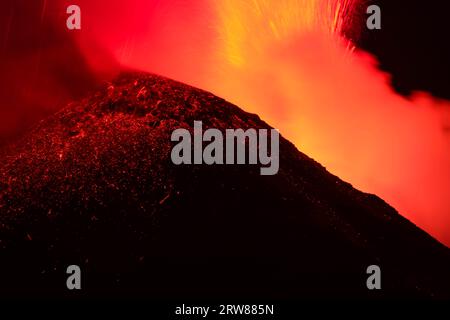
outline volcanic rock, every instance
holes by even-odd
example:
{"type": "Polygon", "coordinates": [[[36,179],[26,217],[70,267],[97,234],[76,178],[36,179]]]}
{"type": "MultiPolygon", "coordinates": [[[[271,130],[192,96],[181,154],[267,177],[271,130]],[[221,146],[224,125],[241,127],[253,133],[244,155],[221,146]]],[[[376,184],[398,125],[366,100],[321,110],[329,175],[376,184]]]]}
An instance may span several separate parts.
{"type": "Polygon", "coordinates": [[[378,197],[360,192],[299,151],[283,137],[280,141],[280,170],[276,176],[261,176],[257,165],[174,165],[170,158],[172,131],[178,128],[192,129],[194,120],[202,121],[205,128],[240,128],[271,129],[256,115],[247,113],[235,106],[207,92],[155,75],[127,71],[110,85],[81,101],[72,103],[40,124],[17,144],[3,152],[0,170],[0,294],[6,296],[54,296],[70,298],[78,294],[84,297],[180,297],[292,299],[307,297],[405,298],[409,297],[450,298],[450,251],[404,218],[378,197]],[[82,269],[82,293],[75,293],[66,289],[66,268],[74,263],[82,269]],[[382,290],[369,291],[366,286],[367,266],[380,265],[382,276],[382,290]]]}

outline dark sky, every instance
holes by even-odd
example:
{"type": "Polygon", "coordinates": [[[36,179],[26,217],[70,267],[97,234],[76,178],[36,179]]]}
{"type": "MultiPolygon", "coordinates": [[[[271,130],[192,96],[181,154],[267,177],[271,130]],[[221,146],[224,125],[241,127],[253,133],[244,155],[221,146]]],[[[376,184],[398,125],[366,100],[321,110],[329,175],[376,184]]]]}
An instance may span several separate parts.
{"type": "Polygon", "coordinates": [[[372,0],[373,3],[379,5],[382,11],[382,29],[364,32],[359,42],[360,47],[371,52],[377,56],[381,64],[382,69],[392,74],[394,87],[403,94],[408,94],[412,91],[419,90],[427,91],[438,97],[450,99],[450,2],[445,0],[372,0]]]}

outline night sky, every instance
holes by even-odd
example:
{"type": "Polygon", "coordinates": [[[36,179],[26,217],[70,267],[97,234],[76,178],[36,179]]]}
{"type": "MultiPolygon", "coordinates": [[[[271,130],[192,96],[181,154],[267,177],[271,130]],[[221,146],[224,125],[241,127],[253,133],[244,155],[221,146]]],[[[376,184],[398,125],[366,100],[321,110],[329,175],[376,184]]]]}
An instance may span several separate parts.
{"type": "Polygon", "coordinates": [[[360,47],[376,55],[380,62],[380,68],[392,74],[394,87],[400,92],[407,95],[416,90],[427,91],[438,97],[450,100],[450,45],[449,36],[450,28],[449,23],[450,5],[448,1],[434,0],[425,1],[415,0],[376,0],[372,2],[382,7],[382,30],[364,32],[358,43],[360,47]]]}

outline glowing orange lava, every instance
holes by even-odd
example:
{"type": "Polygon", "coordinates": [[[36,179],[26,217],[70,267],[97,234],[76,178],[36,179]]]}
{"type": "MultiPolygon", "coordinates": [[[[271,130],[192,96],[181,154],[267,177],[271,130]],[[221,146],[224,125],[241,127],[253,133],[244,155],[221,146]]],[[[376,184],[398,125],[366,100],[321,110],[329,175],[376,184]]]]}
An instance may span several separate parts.
{"type": "MultiPolygon", "coordinates": [[[[395,93],[389,85],[389,76],[377,70],[375,60],[366,54],[348,49],[353,47],[341,34],[342,29],[350,25],[357,0],[220,0],[164,1],[150,0],[118,1],[129,6],[125,13],[121,5],[108,10],[102,9],[110,2],[80,0],[80,4],[87,12],[90,29],[84,31],[80,45],[87,48],[93,39],[109,51],[124,65],[161,74],[210,91],[261,117],[275,127],[301,150],[327,167],[330,171],[364,191],[376,194],[391,204],[402,214],[443,242],[450,246],[450,138],[444,129],[450,106],[423,94],[408,100],[395,93]]],[[[92,52],[88,58],[94,59],[92,52]]]]}

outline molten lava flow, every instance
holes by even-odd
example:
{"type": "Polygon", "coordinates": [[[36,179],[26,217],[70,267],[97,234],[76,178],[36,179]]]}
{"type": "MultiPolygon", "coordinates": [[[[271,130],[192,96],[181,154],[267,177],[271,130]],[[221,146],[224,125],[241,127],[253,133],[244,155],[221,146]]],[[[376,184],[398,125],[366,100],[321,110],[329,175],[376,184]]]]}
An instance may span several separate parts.
{"type": "Polygon", "coordinates": [[[396,208],[402,214],[443,242],[450,246],[450,142],[448,132],[448,115],[450,106],[423,94],[409,100],[395,93],[390,87],[388,76],[377,70],[375,60],[364,53],[355,51],[343,34],[348,29],[359,27],[351,18],[360,0],[183,0],[166,1],[158,0],[79,1],[83,16],[79,45],[84,51],[88,62],[97,69],[102,69],[102,58],[92,48],[92,43],[112,54],[122,65],[162,74],[212,92],[261,117],[277,128],[301,150],[327,167],[330,171],[365,191],[377,194],[396,208]]]}

